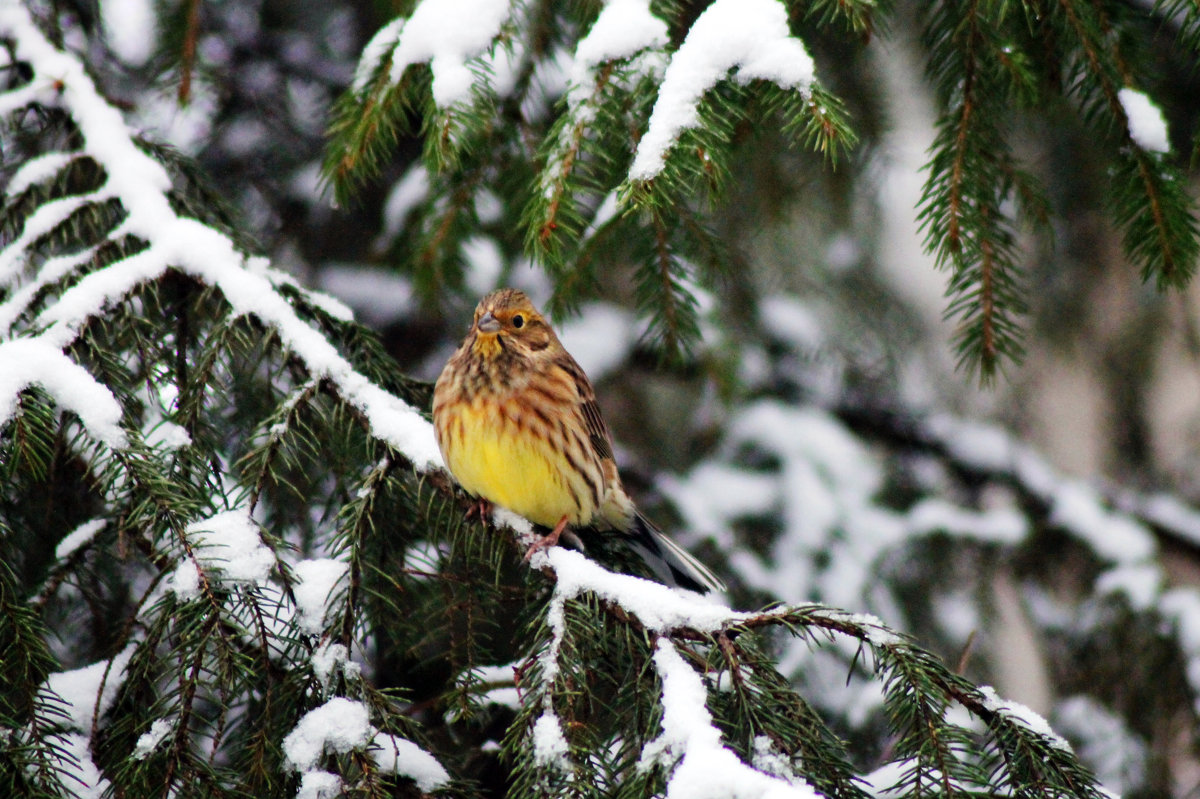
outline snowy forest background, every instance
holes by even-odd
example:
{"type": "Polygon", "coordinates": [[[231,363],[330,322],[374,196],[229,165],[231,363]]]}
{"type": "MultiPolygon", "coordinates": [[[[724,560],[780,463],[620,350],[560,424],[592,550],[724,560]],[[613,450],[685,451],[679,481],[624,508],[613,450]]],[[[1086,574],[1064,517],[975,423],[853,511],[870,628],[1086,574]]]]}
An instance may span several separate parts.
{"type": "Polygon", "coordinates": [[[333,2],[0,2],[0,616],[0,796],[47,796],[953,796],[1195,796],[1200,789],[1200,329],[1194,271],[1200,8],[1186,0],[971,2],[700,0],[333,2]],[[730,583],[728,597],[699,599],[617,575],[636,566],[586,535],[593,563],[565,549],[521,563],[523,521],[500,514],[497,531],[480,526],[442,473],[427,421],[429,389],[485,291],[513,284],[556,313],[564,342],[596,383],[626,478],[644,509],[730,583]]]}

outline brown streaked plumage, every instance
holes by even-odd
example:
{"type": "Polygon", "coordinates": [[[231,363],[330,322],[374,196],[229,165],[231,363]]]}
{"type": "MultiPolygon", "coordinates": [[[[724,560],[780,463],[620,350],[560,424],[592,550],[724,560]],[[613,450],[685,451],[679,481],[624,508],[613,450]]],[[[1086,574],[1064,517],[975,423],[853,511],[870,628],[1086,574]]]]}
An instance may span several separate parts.
{"type": "Polygon", "coordinates": [[[552,531],[540,546],[553,545],[566,527],[592,525],[620,533],[665,582],[698,591],[723,590],[724,586],[709,570],[673,543],[641,515],[624,489],[614,461],[611,438],[587,376],[523,292],[503,288],[484,297],[477,306],[470,331],[439,377],[435,388],[433,414],[436,436],[447,466],[462,486],[473,496],[507,508],[552,531]]]}

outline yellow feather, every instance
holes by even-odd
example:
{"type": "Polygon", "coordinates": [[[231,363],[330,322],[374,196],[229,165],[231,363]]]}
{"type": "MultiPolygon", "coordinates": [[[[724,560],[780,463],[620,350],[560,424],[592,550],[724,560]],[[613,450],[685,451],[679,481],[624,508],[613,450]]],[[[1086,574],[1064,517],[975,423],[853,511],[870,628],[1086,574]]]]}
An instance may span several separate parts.
{"type": "Polygon", "coordinates": [[[595,512],[589,496],[575,497],[563,478],[571,469],[561,455],[556,454],[545,439],[519,431],[515,424],[504,419],[490,402],[468,404],[457,410],[456,419],[462,424],[461,435],[450,435],[445,448],[447,465],[463,487],[474,494],[515,512],[538,524],[552,528],[565,515],[572,524],[588,523],[595,512]]]}

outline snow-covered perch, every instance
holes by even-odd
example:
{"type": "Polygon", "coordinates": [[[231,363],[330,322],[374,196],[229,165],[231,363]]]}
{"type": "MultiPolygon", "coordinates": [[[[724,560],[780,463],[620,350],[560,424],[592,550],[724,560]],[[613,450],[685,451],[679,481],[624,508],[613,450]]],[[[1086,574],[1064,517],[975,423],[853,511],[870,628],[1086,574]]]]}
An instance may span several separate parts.
{"type": "MultiPolygon", "coordinates": [[[[865,664],[914,692],[926,693],[937,706],[957,701],[997,737],[1020,743],[1014,758],[1034,757],[1064,785],[1078,778],[1078,765],[1069,747],[1032,711],[997,697],[992,689],[977,689],[950,671],[941,661],[869,614],[850,613],[821,605],[785,606],[757,613],[738,612],[712,598],[664,586],[647,580],[609,571],[575,551],[554,547],[535,554],[530,563],[555,583],[545,616],[550,637],[539,654],[536,687],[526,702],[538,701],[529,722],[528,741],[533,766],[546,772],[570,776],[575,766],[565,723],[556,710],[555,685],[569,668],[560,658],[570,629],[567,617],[572,600],[593,597],[617,623],[633,625],[655,638],[652,662],[660,684],[661,730],[642,750],[638,769],[663,768],[667,797],[811,797],[820,795],[805,779],[794,757],[772,750],[769,740],[756,741],[753,756],[743,757],[727,744],[710,708],[710,691],[720,691],[723,680],[699,673],[680,653],[680,647],[704,640],[735,652],[737,635],[762,628],[785,628],[807,641],[830,634],[866,649],[865,664]]],[[[496,523],[511,528],[521,539],[532,539],[532,528],[523,519],[498,510],[496,523]]],[[[753,679],[753,667],[733,679],[753,679]]],[[[949,727],[952,723],[943,718],[937,722],[949,727]]]]}
{"type": "MultiPolygon", "coordinates": [[[[102,97],[76,57],[56,49],[38,29],[23,6],[13,3],[0,6],[0,36],[14,41],[16,57],[32,69],[31,82],[0,95],[0,113],[9,113],[33,103],[59,108],[74,119],[82,139],[78,154],[62,154],[28,165],[13,183],[18,190],[49,177],[74,157],[89,156],[105,171],[105,184],[90,194],[49,202],[28,218],[24,229],[0,254],[0,285],[16,290],[0,308],[0,318],[7,329],[37,295],[37,290],[20,290],[31,245],[86,204],[115,200],[129,214],[109,236],[113,240],[129,235],[147,242],[147,248],[87,275],[55,299],[35,320],[43,332],[0,343],[0,362],[14,365],[0,386],[0,425],[13,416],[17,394],[32,384],[43,386],[61,406],[77,412],[90,435],[116,449],[126,445],[125,433],[119,428],[120,407],[112,393],[64,354],[88,322],[138,288],[174,268],[218,289],[235,314],[252,316],[276,332],[285,347],[305,365],[315,379],[329,381],[346,401],[364,414],[373,435],[399,450],[419,469],[426,470],[442,465],[432,430],[416,410],[359,374],[318,329],[301,319],[276,288],[295,285],[289,276],[271,269],[265,259],[245,256],[223,232],[175,213],[169,201],[170,179],[163,166],[136,146],[119,112],[102,97]]],[[[90,261],[80,256],[54,262],[55,280],[77,272],[90,261]]],[[[351,315],[342,305],[314,295],[314,302],[346,319],[351,315]]],[[[29,282],[31,286],[46,279],[44,275],[29,282]]]]}
{"type": "MultiPolygon", "coordinates": [[[[804,799],[817,796],[798,776],[788,780],[745,762],[722,742],[722,735],[707,708],[707,689],[701,676],[678,655],[669,637],[681,633],[686,637],[716,633],[756,616],[736,611],[710,597],[668,587],[645,579],[609,571],[579,553],[557,546],[535,553],[530,564],[554,579],[555,587],[545,616],[552,638],[539,657],[542,708],[529,733],[533,759],[538,768],[565,773],[572,771],[570,747],[553,705],[553,686],[561,671],[560,649],[567,633],[567,602],[591,594],[625,620],[660,636],[654,661],[662,684],[663,732],[642,751],[640,768],[663,767],[669,772],[667,795],[674,797],[726,796],[804,799]]],[[[530,523],[505,511],[498,511],[496,521],[511,528],[521,539],[533,540],[530,523]]]]}

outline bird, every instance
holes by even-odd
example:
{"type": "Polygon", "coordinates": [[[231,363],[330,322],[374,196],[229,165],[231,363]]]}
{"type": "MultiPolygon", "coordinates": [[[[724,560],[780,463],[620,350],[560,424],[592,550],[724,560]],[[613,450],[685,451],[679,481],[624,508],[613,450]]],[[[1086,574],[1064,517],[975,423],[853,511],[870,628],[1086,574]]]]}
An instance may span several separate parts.
{"type": "Polygon", "coordinates": [[[448,470],[485,513],[491,505],[499,505],[551,531],[531,546],[527,558],[538,549],[555,545],[567,528],[589,527],[615,533],[637,553],[661,582],[701,593],[725,590],[725,585],[707,567],[676,544],[638,510],[623,485],[615,461],[611,435],[601,413],[592,384],[578,363],[563,346],[549,323],[522,291],[504,287],[481,298],[464,341],[447,363],[435,384],[432,413],[436,439],[448,470]]]}

